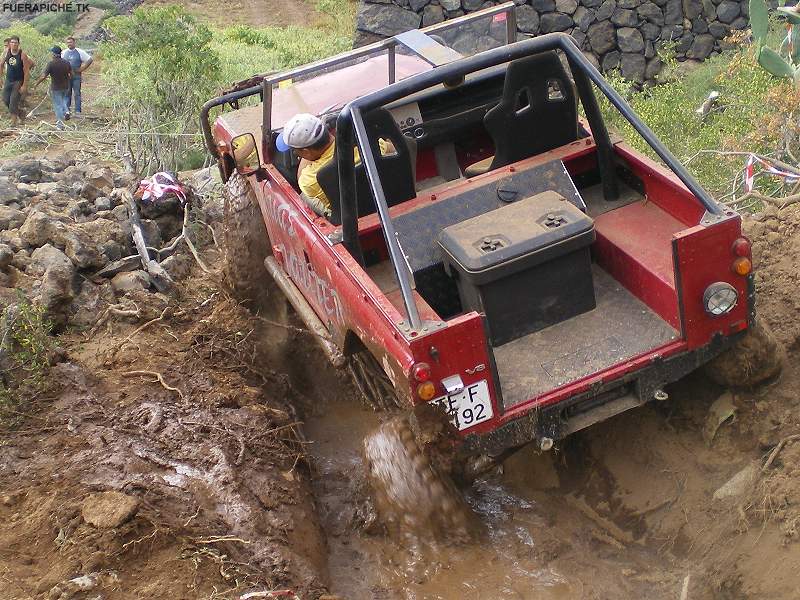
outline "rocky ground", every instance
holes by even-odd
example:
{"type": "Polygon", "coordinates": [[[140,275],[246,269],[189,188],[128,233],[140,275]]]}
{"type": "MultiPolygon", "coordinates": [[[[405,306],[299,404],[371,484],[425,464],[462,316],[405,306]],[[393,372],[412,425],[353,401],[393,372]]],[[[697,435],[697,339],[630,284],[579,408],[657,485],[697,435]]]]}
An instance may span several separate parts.
{"type": "MultiPolygon", "coordinates": [[[[134,253],[123,190],[135,181],[100,164],[77,165],[63,156],[7,162],[0,165],[0,301],[4,309],[4,386],[12,391],[0,399],[0,582],[0,598],[144,597],[157,598],[198,598],[288,588],[309,598],[324,592],[324,551],[308,486],[303,436],[284,377],[267,369],[262,359],[263,325],[227,295],[214,267],[218,254],[212,233],[203,223],[220,224],[218,194],[195,195],[191,235],[209,269],[204,272],[182,241],[160,255],[162,266],[177,283],[168,293],[158,293],[140,264],[119,260],[134,253]],[[56,335],[30,348],[26,326],[43,327],[48,322],[56,335]],[[42,382],[16,388],[30,378],[31,354],[37,362],[45,354],[42,382]]],[[[173,202],[172,209],[142,220],[148,247],[164,249],[181,233],[182,218],[173,202]]],[[[209,182],[195,179],[197,189],[209,182]]]]}

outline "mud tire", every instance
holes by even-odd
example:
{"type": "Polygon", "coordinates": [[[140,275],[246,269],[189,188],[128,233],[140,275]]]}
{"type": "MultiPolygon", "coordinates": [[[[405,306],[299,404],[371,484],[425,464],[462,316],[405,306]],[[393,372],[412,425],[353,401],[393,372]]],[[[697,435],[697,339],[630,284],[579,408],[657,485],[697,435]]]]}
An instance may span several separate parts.
{"type": "Polygon", "coordinates": [[[397,539],[415,539],[425,536],[440,540],[455,541],[465,541],[470,538],[471,514],[462,497],[451,479],[432,464],[416,441],[414,432],[407,417],[392,417],[364,440],[364,451],[370,487],[374,498],[377,515],[386,527],[389,534],[397,539]]]}
{"type": "Polygon", "coordinates": [[[265,270],[264,259],[271,254],[271,245],[255,195],[246,178],[235,171],[223,188],[224,210],[223,224],[224,262],[224,281],[236,298],[252,308],[266,305],[271,301],[276,301],[277,287],[265,270]]]}
{"type": "Polygon", "coordinates": [[[785,359],[785,351],[772,332],[767,324],[758,318],[755,325],[731,348],[708,363],[705,368],[707,375],[713,380],[723,386],[736,388],[751,387],[775,377],[781,372],[785,359]]]}

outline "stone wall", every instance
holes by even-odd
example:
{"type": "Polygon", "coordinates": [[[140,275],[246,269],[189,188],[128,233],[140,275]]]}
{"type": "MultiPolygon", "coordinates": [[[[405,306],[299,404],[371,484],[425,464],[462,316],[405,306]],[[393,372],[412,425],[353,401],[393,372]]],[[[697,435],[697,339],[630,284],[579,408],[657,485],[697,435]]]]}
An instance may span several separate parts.
{"type": "MultiPolygon", "coordinates": [[[[515,0],[518,5],[516,10],[519,39],[545,33],[561,31],[571,34],[587,56],[604,72],[617,69],[628,79],[641,82],[654,78],[662,68],[657,49],[666,42],[673,41],[678,60],[703,60],[720,51],[724,38],[734,31],[748,28],[748,0],[515,0]]],[[[418,27],[423,27],[494,5],[493,1],[473,0],[361,0],[358,12],[356,41],[358,45],[418,27]]]]}

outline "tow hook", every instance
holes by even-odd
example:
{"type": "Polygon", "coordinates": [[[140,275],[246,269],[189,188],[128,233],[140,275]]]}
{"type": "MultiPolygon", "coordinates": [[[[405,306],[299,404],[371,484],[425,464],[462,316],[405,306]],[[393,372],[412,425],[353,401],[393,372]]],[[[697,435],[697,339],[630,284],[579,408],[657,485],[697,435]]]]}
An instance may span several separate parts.
{"type": "Polygon", "coordinates": [[[669,399],[669,395],[663,390],[659,389],[655,391],[653,396],[655,400],[661,402],[665,401],[669,399]]]}
{"type": "Polygon", "coordinates": [[[546,437],[541,438],[539,443],[539,447],[541,451],[548,451],[553,448],[554,442],[552,438],[546,437]]]}

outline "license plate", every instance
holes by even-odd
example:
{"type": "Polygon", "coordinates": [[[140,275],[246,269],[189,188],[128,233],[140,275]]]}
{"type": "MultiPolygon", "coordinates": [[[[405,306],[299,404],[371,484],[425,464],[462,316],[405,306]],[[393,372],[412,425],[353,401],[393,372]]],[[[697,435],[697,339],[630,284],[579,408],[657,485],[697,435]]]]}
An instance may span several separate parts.
{"type": "Polygon", "coordinates": [[[443,406],[452,419],[453,424],[457,427],[459,431],[470,428],[493,417],[493,413],[487,381],[483,380],[466,386],[461,392],[437,398],[433,401],[443,406]]]}

